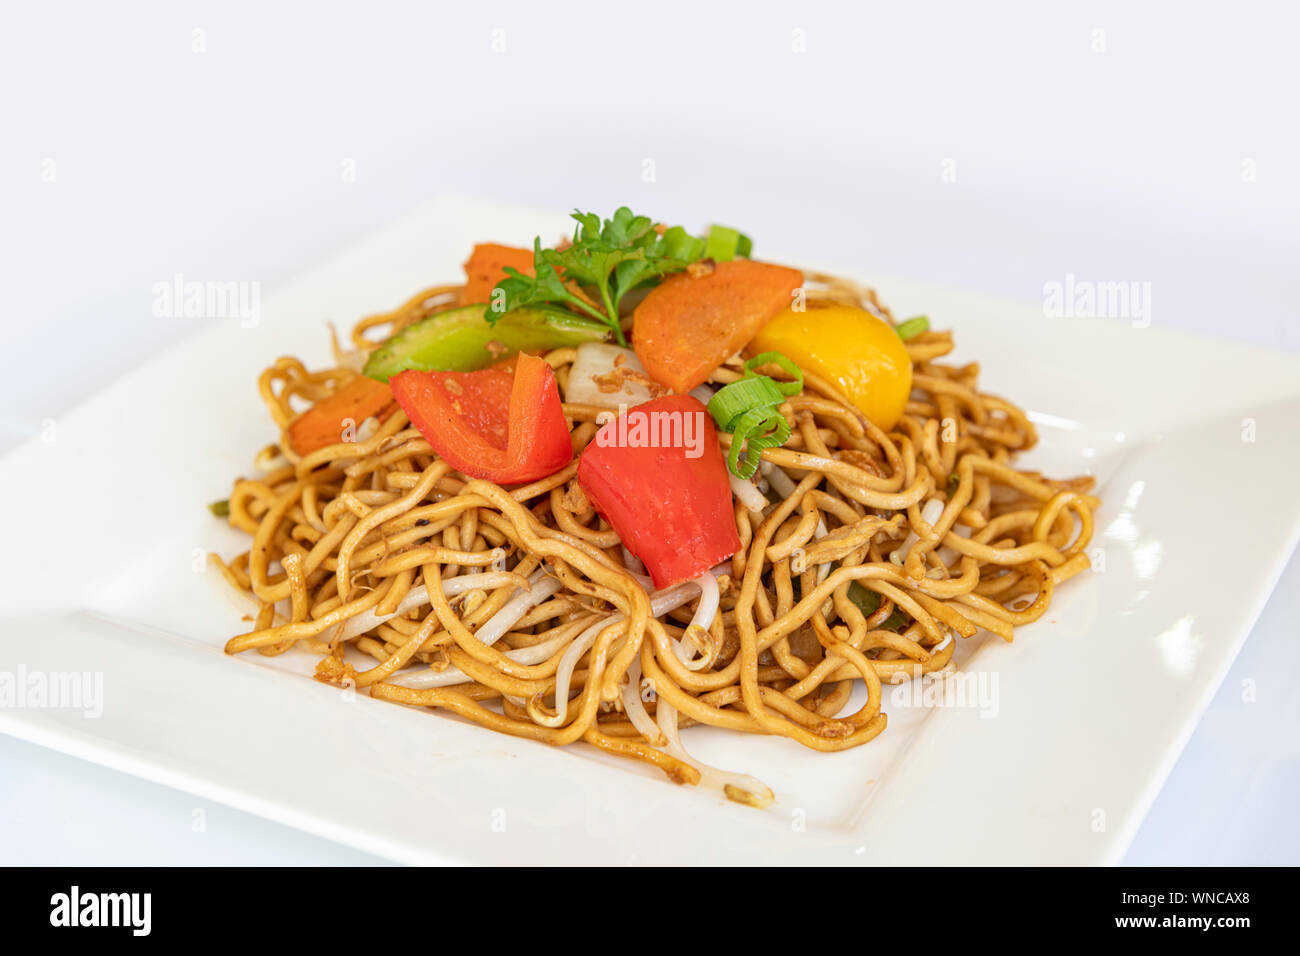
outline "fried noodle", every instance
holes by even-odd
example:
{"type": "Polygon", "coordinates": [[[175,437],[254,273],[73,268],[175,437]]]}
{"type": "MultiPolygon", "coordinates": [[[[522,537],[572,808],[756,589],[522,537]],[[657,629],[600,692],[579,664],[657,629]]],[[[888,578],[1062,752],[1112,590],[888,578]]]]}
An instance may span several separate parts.
{"type": "MultiPolygon", "coordinates": [[[[316,679],[362,689],[374,698],[447,711],[496,731],[557,745],[579,742],[656,766],[675,782],[710,786],[743,803],[766,807],[774,795],[753,777],[706,766],[686,752],[679,730],[696,724],[785,737],[819,752],[841,751],[864,744],[886,729],[882,688],[950,667],[957,641],[984,629],[1010,642],[1015,628],[1043,616],[1057,586],[1085,569],[1095,507],[1091,477],[1058,481],[1014,467],[1014,457],[1036,444],[1035,429],[1021,408],[977,388],[978,366],[941,363],[954,347],[951,333],[927,331],[906,342],[914,366],[913,391],[902,420],[888,434],[871,424],[832,383],[805,374],[805,389],[780,407],[793,432],[785,447],[764,449],[758,485],[737,496],[734,514],[743,549],[706,576],[655,593],[641,566],[587,501],[576,481],[577,461],[550,477],[513,489],[469,478],[442,462],[401,411],[359,427],[356,437],[298,458],[283,433],[303,405],[325,398],[360,374],[358,356],[404,326],[457,303],[458,285],[424,290],[394,312],[358,322],[347,350],[335,342],[336,367],[311,372],[295,358],[281,358],[260,376],[259,389],[282,441],[257,456],[265,474],[233,483],[228,522],[253,538],[249,549],[228,563],[212,556],[226,579],[255,603],[252,629],[229,640],[225,651],[280,655],[294,648],[317,655],[316,679]],[[869,613],[850,594],[857,587],[874,593],[879,604],[869,613]],[[860,707],[844,712],[860,683],[860,707]]],[[[853,304],[895,321],[872,291],[833,277],[809,274],[809,308],[823,301],[853,304]]],[[[575,455],[592,440],[600,408],[565,404],[575,455]]],[[[563,392],[574,349],[546,354],[563,392]]],[[[736,381],[743,371],[738,357],[714,370],[711,386],[736,381]]]]}

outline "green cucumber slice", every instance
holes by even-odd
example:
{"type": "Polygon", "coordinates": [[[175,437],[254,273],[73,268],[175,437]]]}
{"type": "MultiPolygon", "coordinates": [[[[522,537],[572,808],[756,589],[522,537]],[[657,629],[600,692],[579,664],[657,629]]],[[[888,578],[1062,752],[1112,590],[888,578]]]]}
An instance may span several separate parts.
{"type": "Polygon", "coordinates": [[[486,305],[476,304],[440,312],[402,329],[371,353],[363,370],[367,376],[385,382],[393,375],[409,369],[428,371],[472,371],[484,368],[517,351],[541,351],[607,339],[610,329],[608,325],[562,312],[537,309],[519,309],[505,314],[493,325],[486,321],[486,305]]]}

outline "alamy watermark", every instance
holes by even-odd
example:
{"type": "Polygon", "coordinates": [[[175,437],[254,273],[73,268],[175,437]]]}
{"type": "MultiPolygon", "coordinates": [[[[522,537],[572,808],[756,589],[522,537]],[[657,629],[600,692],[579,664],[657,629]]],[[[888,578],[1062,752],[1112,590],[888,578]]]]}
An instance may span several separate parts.
{"type": "Polygon", "coordinates": [[[594,443],[599,447],[653,448],[683,448],[687,458],[699,458],[703,455],[707,428],[704,411],[628,409],[627,404],[620,404],[617,418],[613,411],[602,412],[597,418],[597,425],[608,425],[612,422],[612,427],[603,427],[595,434],[594,443]]]}
{"type": "Polygon", "coordinates": [[[996,671],[936,671],[904,683],[888,688],[889,702],[894,708],[966,708],[978,710],[980,718],[993,718],[999,714],[999,679],[996,671]]]}
{"type": "Polygon", "coordinates": [[[25,665],[19,664],[15,671],[0,670],[0,708],[81,710],[85,718],[99,718],[103,712],[103,672],[74,672],[28,670],[25,665]]]}
{"type": "Polygon", "coordinates": [[[257,281],[208,281],[188,280],[178,272],[168,281],[155,282],[152,287],[152,313],[159,318],[208,319],[238,319],[243,328],[254,328],[260,323],[260,300],[261,284],[257,281]]]}
{"type": "Polygon", "coordinates": [[[134,936],[148,936],[151,931],[151,892],[104,893],[82,892],[79,886],[73,885],[67,893],[56,893],[51,898],[50,925],[56,927],[130,927],[134,936]]]}
{"type": "Polygon", "coordinates": [[[1050,280],[1043,285],[1043,313],[1049,317],[1118,318],[1130,320],[1135,328],[1145,328],[1151,324],[1151,283],[1147,281],[1094,281],[1077,279],[1073,273],[1067,273],[1063,281],[1050,280]]]}

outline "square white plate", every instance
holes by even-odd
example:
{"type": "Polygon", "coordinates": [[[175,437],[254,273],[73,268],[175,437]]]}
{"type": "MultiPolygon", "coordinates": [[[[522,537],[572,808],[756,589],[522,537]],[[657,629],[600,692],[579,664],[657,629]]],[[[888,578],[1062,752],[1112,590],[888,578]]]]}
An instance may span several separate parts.
{"type": "MultiPolygon", "coordinates": [[[[103,675],[102,714],[17,701],[0,709],[0,730],[402,861],[534,863],[1096,863],[1117,861],[1275,583],[1300,533],[1300,498],[1293,493],[1300,453],[1300,361],[1292,357],[1114,320],[1045,318],[1041,307],[868,275],[846,262],[816,264],[872,283],[900,314],[928,313],[936,326],[956,331],[959,359],[981,361],[983,386],[1036,412],[1044,441],[1024,462],[1060,476],[1091,470],[1104,498],[1091,551],[1098,568],[1059,589],[1048,615],[1008,643],[978,638],[963,650],[964,668],[984,682],[983,706],[926,707],[887,687],[888,730],[872,744],[837,756],[812,753],[787,740],[751,739],[703,728],[688,730],[688,745],[706,760],[756,774],[774,788],[778,802],[766,812],[745,808],[580,746],[561,750],[497,735],[455,719],[369,700],[303,678],[305,659],[226,658],[219,649],[245,612],[202,565],[203,552],[237,553],[246,542],[206,512],[273,434],[254,388],[257,372],[282,353],[320,364],[328,358],[327,319],[345,328],[357,317],[395,304],[432,280],[453,279],[474,240],[519,241],[566,232],[565,216],[480,201],[444,198],[265,295],[256,328],[231,320],[199,333],[120,380],[0,461],[0,499],[6,502],[0,573],[0,679],[78,672],[103,675]]],[[[797,250],[763,247],[765,257],[797,263],[797,250]]]]}

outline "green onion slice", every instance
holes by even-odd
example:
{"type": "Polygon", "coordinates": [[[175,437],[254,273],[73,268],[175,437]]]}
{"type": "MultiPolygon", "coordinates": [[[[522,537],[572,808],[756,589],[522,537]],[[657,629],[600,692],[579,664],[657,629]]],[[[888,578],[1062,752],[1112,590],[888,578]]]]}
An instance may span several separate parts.
{"type": "Polygon", "coordinates": [[[208,507],[212,514],[217,517],[229,517],[229,502],[227,498],[210,503],[208,507]]]}
{"type": "Polygon", "coordinates": [[[782,446],[789,438],[791,433],[788,422],[775,407],[770,406],[763,408],[753,409],[743,414],[735,424],[731,445],[728,452],[728,465],[731,471],[742,479],[750,479],[757,469],[762,451],[766,448],[782,446]],[[744,461],[739,458],[743,445],[745,453],[744,461]]]}
{"type": "Polygon", "coordinates": [[[717,427],[733,435],[728,454],[728,465],[731,471],[742,479],[749,479],[757,469],[763,449],[782,446],[790,438],[791,428],[778,407],[786,398],[803,390],[803,375],[798,366],[787,357],[777,352],[765,352],[745,362],[743,377],[719,390],[709,401],[707,408],[717,427]],[[769,363],[777,365],[794,380],[779,381],[754,370],[769,363]]]}
{"type": "Polygon", "coordinates": [[[666,230],[660,240],[664,256],[686,262],[693,262],[702,257],[706,244],[706,240],[690,235],[682,226],[675,226],[666,230]]]}
{"type": "Polygon", "coordinates": [[[747,361],[744,366],[746,378],[753,376],[767,378],[754,371],[758,367],[768,364],[776,364],[791,377],[793,381],[783,382],[768,378],[784,396],[792,396],[799,393],[803,387],[803,375],[801,369],[791,360],[781,353],[774,351],[768,351],[755,356],[747,361]]]}
{"type": "Polygon", "coordinates": [[[929,330],[929,321],[928,316],[923,315],[908,319],[896,326],[895,330],[902,340],[906,341],[929,330]]]}
{"type": "Polygon", "coordinates": [[[724,431],[734,431],[734,423],[743,415],[752,410],[771,408],[783,401],[785,396],[776,382],[765,376],[754,376],[741,379],[722,388],[708,402],[707,408],[716,425],[724,431]]]}
{"type": "Polygon", "coordinates": [[[717,262],[725,262],[733,260],[737,255],[740,245],[741,233],[733,228],[717,225],[712,225],[706,241],[703,258],[710,258],[717,262]]]}

